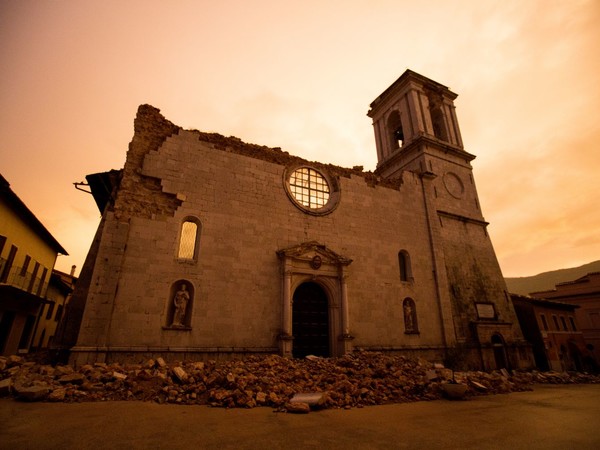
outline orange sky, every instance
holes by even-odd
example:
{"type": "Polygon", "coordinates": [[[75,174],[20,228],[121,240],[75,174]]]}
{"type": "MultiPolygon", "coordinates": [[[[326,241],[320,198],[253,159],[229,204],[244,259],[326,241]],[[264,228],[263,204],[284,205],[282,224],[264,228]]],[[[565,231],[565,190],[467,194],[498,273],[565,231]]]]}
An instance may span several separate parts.
{"type": "Polygon", "coordinates": [[[372,125],[366,114],[369,104],[408,68],[446,85],[459,95],[456,103],[465,149],[478,157],[473,163],[481,204],[504,276],[525,276],[600,259],[598,191],[600,126],[600,1],[594,0],[443,1],[365,0],[287,2],[282,0],[242,1],[96,1],[78,0],[44,1],[0,0],[0,170],[13,189],[71,254],[59,257],[57,269],[68,271],[73,263],[81,267],[100,217],[92,197],[75,190],[72,183],[83,180],[86,174],[122,168],[138,105],[148,103],[159,108],[168,119],[180,126],[236,136],[247,142],[278,147],[305,158],[345,166],[363,165],[367,171],[375,169],[376,159],[372,125]]]}

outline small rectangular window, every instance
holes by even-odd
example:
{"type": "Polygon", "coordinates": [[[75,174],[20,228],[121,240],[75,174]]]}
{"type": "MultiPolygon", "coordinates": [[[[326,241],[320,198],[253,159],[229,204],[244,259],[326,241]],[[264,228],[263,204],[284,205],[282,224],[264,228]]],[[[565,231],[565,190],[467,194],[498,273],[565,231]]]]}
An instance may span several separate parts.
{"type": "Polygon", "coordinates": [[[0,275],[0,283],[4,283],[7,282],[18,248],[14,245],[11,245],[10,251],[1,274],[0,275]]]}
{"type": "Polygon", "coordinates": [[[546,318],[544,314],[540,314],[540,317],[544,331],[548,331],[548,324],[546,318]]]}
{"type": "Polygon", "coordinates": [[[55,319],[55,322],[59,323],[62,317],[63,309],[63,305],[61,304],[59,304],[57,308],[55,319]]]}
{"type": "Polygon", "coordinates": [[[46,315],[46,319],[48,320],[51,319],[55,304],[54,302],[53,302],[49,304],[48,307],[46,315]]]}
{"type": "Polygon", "coordinates": [[[565,331],[569,331],[568,330],[565,318],[564,316],[560,316],[560,318],[563,330],[565,331]]]}
{"type": "Polygon", "coordinates": [[[569,316],[569,320],[571,325],[571,327],[573,331],[577,331],[577,328],[573,317],[571,316],[569,316]]]}
{"type": "Polygon", "coordinates": [[[557,317],[558,316],[554,315],[552,317],[554,325],[555,330],[560,330],[560,329],[557,317]]]}

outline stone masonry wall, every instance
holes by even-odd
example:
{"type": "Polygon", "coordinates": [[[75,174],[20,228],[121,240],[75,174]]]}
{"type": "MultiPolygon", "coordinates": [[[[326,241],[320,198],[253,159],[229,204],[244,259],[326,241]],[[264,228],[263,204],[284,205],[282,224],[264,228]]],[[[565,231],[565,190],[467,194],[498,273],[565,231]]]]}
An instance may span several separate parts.
{"type": "Polygon", "coordinates": [[[309,215],[297,208],[286,195],[284,184],[285,168],[304,162],[279,150],[245,144],[234,138],[183,130],[169,123],[153,107],[143,106],[139,111],[113,215],[107,215],[102,245],[78,343],[79,351],[96,346],[124,351],[196,351],[216,352],[225,349],[251,352],[276,351],[281,325],[281,268],[275,251],[309,241],[316,241],[353,261],[348,270],[349,324],[355,347],[435,349],[442,345],[440,312],[433,274],[421,178],[406,171],[401,179],[383,181],[372,174],[316,163],[309,164],[337,179],[342,193],[339,206],[327,216],[309,215]],[[187,280],[195,292],[189,329],[177,330],[166,327],[173,283],[187,280]],[[201,224],[198,259],[194,262],[178,260],[177,251],[182,221],[194,216],[201,224]],[[404,334],[402,303],[407,296],[415,300],[420,334],[404,334]],[[398,252],[403,249],[410,254],[414,281],[402,282],[399,275],[398,252]]]}

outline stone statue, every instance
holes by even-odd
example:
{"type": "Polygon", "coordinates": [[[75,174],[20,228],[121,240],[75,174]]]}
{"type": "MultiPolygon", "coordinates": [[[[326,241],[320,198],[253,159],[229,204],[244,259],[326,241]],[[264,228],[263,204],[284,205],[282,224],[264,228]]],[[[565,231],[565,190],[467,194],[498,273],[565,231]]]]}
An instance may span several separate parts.
{"type": "Polygon", "coordinates": [[[404,304],[405,331],[408,332],[413,332],[414,330],[414,324],[413,309],[410,301],[406,301],[404,304]]]}
{"type": "Polygon", "coordinates": [[[185,318],[187,305],[190,299],[190,297],[186,284],[182,284],[180,290],[175,294],[173,302],[175,308],[173,316],[173,321],[171,326],[177,328],[181,328],[185,327],[185,318]]]}

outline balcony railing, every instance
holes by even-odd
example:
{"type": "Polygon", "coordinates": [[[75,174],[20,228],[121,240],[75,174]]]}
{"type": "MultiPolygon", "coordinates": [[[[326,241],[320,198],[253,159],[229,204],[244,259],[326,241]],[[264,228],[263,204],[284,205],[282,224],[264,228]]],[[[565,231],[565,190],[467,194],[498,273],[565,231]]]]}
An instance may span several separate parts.
{"type": "Polygon", "coordinates": [[[26,271],[23,274],[23,268],[19,266],[11,266],[7,274],[4,273],[7,261],[6,259],[0,257],[0,285],[7,285],[12,286],[40,297],[44,297],[48,286],[48,282],[41,279],[41,277],[37,276],[33,279],[33,274],[26,271]]]}

